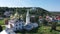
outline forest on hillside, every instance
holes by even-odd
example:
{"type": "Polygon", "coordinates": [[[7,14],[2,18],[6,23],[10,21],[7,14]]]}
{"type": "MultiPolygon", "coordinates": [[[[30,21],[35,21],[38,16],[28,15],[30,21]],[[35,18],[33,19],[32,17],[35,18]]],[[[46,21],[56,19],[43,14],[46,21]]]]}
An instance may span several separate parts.
{"type": "Polygon", "coordinates": [[[49,14],[50,14],[50,12],[42,8],[38,7],[22,7],[18,8],[20,7],[12,8],[4,7],[0,7],[0,16],[5,16],[3,15],[5,11],[11,11],[13,15],[17,10],[19,14],[26,14],[27,9],[31,9],[33,10],[31,10],[30,10],[30,14],[35,15],[39,15],[43,16],[49,14]],[[33,8],[34,8],[35,9],[33,9],[33,8]]]}

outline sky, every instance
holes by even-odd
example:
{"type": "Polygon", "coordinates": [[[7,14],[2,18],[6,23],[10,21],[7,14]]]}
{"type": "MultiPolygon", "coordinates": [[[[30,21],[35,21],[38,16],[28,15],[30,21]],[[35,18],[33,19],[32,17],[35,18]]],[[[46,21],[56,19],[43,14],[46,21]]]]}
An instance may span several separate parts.
{"type": "Polygon", "coordinates": [[[0,0],[0,7],[40,7],[49,11],[60,11],[60,0],[0,0]]]}

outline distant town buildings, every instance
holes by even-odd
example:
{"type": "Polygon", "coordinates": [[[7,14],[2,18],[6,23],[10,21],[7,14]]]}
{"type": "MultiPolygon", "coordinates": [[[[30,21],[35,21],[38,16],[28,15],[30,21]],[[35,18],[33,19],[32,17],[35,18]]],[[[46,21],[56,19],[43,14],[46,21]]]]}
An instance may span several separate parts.
{"type": "Polygon", "coordinates": [[[12,14],[13,11],[5,11],[4,14],[7,18],[8,17],[12,14]]]}

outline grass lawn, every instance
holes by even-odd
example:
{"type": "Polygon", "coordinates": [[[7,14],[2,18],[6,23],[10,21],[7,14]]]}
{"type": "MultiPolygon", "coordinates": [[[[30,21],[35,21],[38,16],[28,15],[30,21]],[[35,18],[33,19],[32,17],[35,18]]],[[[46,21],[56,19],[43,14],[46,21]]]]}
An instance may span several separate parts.
{"type": "Polygon", "coordinates": [[[2,18],[0,21],[0,25],[4,25],[4,20],[2,18]]]}

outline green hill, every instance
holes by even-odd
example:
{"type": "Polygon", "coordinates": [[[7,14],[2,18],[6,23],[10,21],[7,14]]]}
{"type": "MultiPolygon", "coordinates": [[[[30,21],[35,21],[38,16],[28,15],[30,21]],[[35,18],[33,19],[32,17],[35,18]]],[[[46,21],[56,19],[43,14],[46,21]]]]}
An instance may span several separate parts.
{"type": "Polygon", "coordinates": [[[15,11],[16,13],[16,8],[19,14],[26,14],[27,9],[31,9],[33,10],[30,10],[30,14],[38,15],[42,15],[43,16],[49,14],[51,14],[46,10],[44,9],[39,7],[20,7],[12,8],[4,7],[0,7],[0,15],[3,16],[3,13],[6,11],[12,11],[14,15],[15,11]],[[31,8],[35,8],[33,9],[31,8]]]}
{"type": "Polygon", "coordinates": [[[60,12],[56,12],[58,11],[54,12],[49,12],[53,15],[60,15],[60,12]]]}

